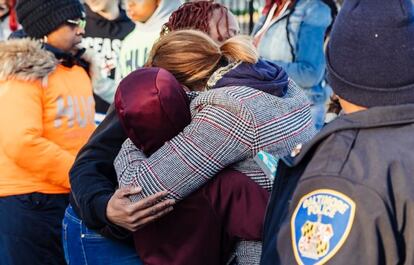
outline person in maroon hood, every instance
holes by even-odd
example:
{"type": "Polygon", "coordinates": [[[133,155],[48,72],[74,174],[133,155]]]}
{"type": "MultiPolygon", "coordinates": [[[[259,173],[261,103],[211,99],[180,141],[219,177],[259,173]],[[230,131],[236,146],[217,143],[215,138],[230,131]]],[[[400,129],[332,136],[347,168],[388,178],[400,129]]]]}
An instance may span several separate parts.
{"type": "MultiPolygon", "coordinates": [[[[294,146],[309,139],[314,133],[310,114],[309,103],[304,93],[291,82],[285,72],[279,66],[259,60],[255,49],[249,40],[241,36],[231,38],[221,44],[217,44],[207,35],[195,30],[182,30],[172,32],[162,37],[154,46],[149,58],[148,65],[162,67],[169,70],[182,85],[200,93],[192,101],[190,106],[192,121],[182,132],[149,156],[141,152],[142,147],[139,142],[135,147],[129,139],[124,143],[119,154],[114,163],[119,182],[124,185],[129,185],[142,187],[142,193],[131,197],[131,201],[139,201],[156,192],[167,190],[169,194],[168,198],[183,202],[196,191],[211,183],[218,173],[230,167],[247,175],[264,189],[271,190],[272,178],[266,175],[254,161],[257,150],[264,150],[279,157],[289,153],[294,146]]],[[[220,214],[204,214],[201,223],[195,215],[185,219],[174,218],[174,227],[165,225],[163,234],[157,237],[152,234],[143,235],[142,229],[132,228],[137,251],[145,264],[220,264],[220,262],[209,262],[210,255],[214,255],[214,251],[207,252],[207,257],[196,262],[195,257],[202,258],[203,250],[214,244],[209,240],[202,240],[193,233],[184,232],[176,227],[182,224],[187,224],[183,231],[212,228],[212,225],[205,225],[205,220],[220,214]],[[190,257],[186,262],[177,262],[178,253],[183,253],[190,257]],[[156,259],[167,257],[162,263],[152,259],[147,259],[147,255],[153,255],[157,253],[156,259]],[[191,251],[197,243],[201,244],[200,251],[190,255],[191,251]],[[180,246],[178,251],[168,253],[165,249],[169,249],[180,246]],[[181,241],[175,240],[181,236],[185,238],[181,241]],[[171,240],[170,234],[178,234],[171,240]]],[[[260,253],[260,232],[257,238],[239,235],[240,243],[236,248],[236,259],[239,264],[258,264],[260,253]]],[[[249,215],[229,215],[238,219],[235,226],[229,225],[230,232],[250,226],[250,211],[261,205],[259,200],[253,199],[233,208],[244,209],[249,215]]],[[[231,189],[221,188],[220,197],[231,193],[231,189]]],[[[230,203],[225,203],[226,213],[233,209],[230,203]]],[[[201,207],[197,205],[193,208],[210,209],[218,206],[213,202],[214,207],[201,207]]],[[[160,228],[154,225],[153,231],[159,235],[160,228]]],[[[219,199],[219,204],[225,200],[219,199]]]]}
{"type": "MultiPolygon", "coordinates": [[[[67,210],[64,222],[74,220],[81,225],[77,230],[88,231],[83,234],[78,233],[76,241],[85,253],[86,257],[95,256],[96,248],[100,247],[98,238],[103,239],[101,235],[114,240],[105,240],[106,247],[111,244],[111,248],[119,247],[124,256],[132,255],[136,253],[132,244],[131,227],[141,226],[159,218],[166,213],[172,202],[171,200],[159,201],[168,194],[161,192],[135,203],[131,203],[128,196],[139,193],[139,189],[131,188],[118,188],[117,177],[113,166],[113,162],[120,149],[122,144],[127,137],[113,108],[111,106],[104,120],[99,126],[86,144],[79,153],[70,173],[71,189],[71,205],[67,210]],[[94,237],[94,250],[87,249],[87,245],[91,243],[88,239],[94,237]]],[[[222,4],[207,1],[185,3],[171,15],[169,22],[164,26],[164,31],[173,31],[184,28],[191,28],[200,30],[209,34],[218,42],[222,41],[238,33],[237,21],[230,11],[222,4]]],[[[64,226],[64,234],[72,234],[68,226],[64,226]]],[[[66,243],[71,242],[65,236],[66,243]]],[[[112,264],[118,264],[114,260],[112,264]]]]}
{"type": "MultiPolygon", "coordinates": [[[[167,209],[170,213],[159,220],[139,229],[134,234],[136,249],[141,259],[144,264],[226,264],[234,250],[235,245],[241,238],[255,240],[260,240],[262,221],[268,198],[268,192],[255,183],[246,175],[233,169],[227,169],[220,172],[214,180],[210,182],[176,205],[167,209]]],[[[137,70],[128,75],[120,84],[115,95],[115,106],[120,121],[129,139],[129,143],[139,147],[148,157],[177,135],[191,122],[190,109],[190,100],[183,87],[172,74],[161,68],[151,67],[137,70]]],[[[120,182],[120,187],[129,187],[126,183],[120,182]]]]}
{"type": "MultiPolygon", "coordinates": [[[[124,207],[125,201],[129,201],[128,195],[140,192],[134,189],[117,189],[116,174],[113,165],[113,161],[126,137],[123,129],[113,108],[110,108],[106,117],[101,125],[97,129],[84,147],[79,153],[70,173],[71,189],[71,203],[74,213],[88,228],[98,230],[106,236],[117,239],[124,243],[128,243],[126,230],[131,226],[144,224],[152,219],[143,219],[136,215],[140,209],[146,208],[162,210],[166,207],[165,202],[144,207],[142,202],[135,203],[129,207],[124,207]]],[[[223,5],[208,1],[187,2],[171,15],[169,22],[165,24],[164,31],[172,31],[185,28],[191,28],[200,30],[214,36],[216,41],[228,38],[238,33],[237,21],[232,13],[223,5]]],[[[153,197],[149,202],[157,202],[153,197]]],[[[161,216],[155,215],[154,218],[161,216]]]]}

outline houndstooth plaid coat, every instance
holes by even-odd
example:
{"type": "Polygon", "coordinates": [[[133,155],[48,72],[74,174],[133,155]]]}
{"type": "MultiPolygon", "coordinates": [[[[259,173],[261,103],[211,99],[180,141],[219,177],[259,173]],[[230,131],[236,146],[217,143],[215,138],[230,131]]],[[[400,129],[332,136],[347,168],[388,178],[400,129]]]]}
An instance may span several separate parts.
{"type": "MultiPolygon", "coordinates": [[[[127,186],[141,186],[143,190],[142,194],[134,195],[131,200],[136,201],[160,191],[167,190],[170,198],[181,200],[202,186],[220,171],[229,166],[245,174],[262,187],[270,191],[272,186],[271,181],[252,159],[261,149],[278,157],[282,157],[288,154],[298,144],[308,142],[316,133],[310,111],[310,106],[306,94],[290,80],[288,91],[284,97],[277,97],[252,88],[239,86],[220,88],[204,92],[193,99],[190,106],[192,121],[181,133],[170,141],[165,144],[148,159],[128,138],[124,143],[114,163],[120,187],[127,186]]],[[[259,264],[261,249],[261,242],[253,242],[241,241],[235,255],[238,264],[259,264]]]]}
{"type": "Polygon", "coordinates": [[[311,139],[316,133],[312,121],[309,102],[305,94],[291,81],[285,97],[277,97],[249,87],[229,87],[216,89],[201,93],[191,103],[192,122],[177,136],[165,144],[148,159],[129,139],[125,141],[114,163],[120,186],[138,185],[143,188],[143,192],[131,199],[135,201],[160,191],[167,190],[170,198],[181,200],[203,185],[220,171],[230,165],[234,168],[249,176],[257,183],[266,189],[270,191],[272,183],[259,167],[252,159],[261,149],[278,157],[282,157],[290,153],[293,148],[300,143],[304,143],[311,139]]]}

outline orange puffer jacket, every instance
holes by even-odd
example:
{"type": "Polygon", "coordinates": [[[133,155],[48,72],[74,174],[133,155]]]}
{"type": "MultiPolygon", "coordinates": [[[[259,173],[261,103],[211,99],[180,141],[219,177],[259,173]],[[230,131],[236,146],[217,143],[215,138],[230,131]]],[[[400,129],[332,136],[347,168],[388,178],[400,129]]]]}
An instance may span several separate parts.
{"type": "Polygon", "coordinates": [[[77,153],[87,140],[95,128],[94,121],[94,104],[90,79],[84,69],[78,66],[69,68],[59,64],[52,53],[42,49],[40,44],[31,40],[23,39],[0,43],[0,197],[36,192],[51,194],[68,193],[70,189],[68,173],[77,153]]]}

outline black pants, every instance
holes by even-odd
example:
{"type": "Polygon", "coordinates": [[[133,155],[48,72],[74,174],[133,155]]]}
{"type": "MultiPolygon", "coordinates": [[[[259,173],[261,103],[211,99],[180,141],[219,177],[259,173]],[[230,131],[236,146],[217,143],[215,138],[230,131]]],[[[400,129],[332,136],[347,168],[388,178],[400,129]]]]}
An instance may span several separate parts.
{"type": "Polygon", "coordinates": [[[32,193],[23,195],[0,197],[0,265],[24,265],[31,264],[35,265],[58,264],[66,264],[65,262],[61,239],[62,232],[62,221],[65,210],[68,204],[68,194],[51,194],[32,193]]]}

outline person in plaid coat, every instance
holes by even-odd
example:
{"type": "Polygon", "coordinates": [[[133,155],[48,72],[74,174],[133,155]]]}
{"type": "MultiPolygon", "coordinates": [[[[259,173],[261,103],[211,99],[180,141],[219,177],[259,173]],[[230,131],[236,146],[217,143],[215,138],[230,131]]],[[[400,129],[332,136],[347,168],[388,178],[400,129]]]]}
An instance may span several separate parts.
{"type": "MultiPolygon", "coordinates": [[[[215,176],[215,178],[181,202],[168,209],[169,214],[156,221],[139,228],[134,234],[135,240],[135,247],[143,264],[150,264],[189,265],[196,264],[211,265],[226,264],[234,251],[234,245],[242,238],[246,240],[260,240],[262,236],[262,223],[269,197],[269,193],[254,182],[247,176],[233,169],[225,169],[215,176]]],[[[180,133],[191,121],[189,105],[190,101],[182,86],[171,73],[161,68],[151,67],[146,67],[133,72],[120,82],[115,98],[115,103],[120,122],[131,142],[139,148],[145,155],[149,156],[158,149],[167,141],[180,133]]]]}
{"type": "MultiPolygon", "coordinates": [[[[114,163],[121,186],[130,185],[142,187],[143,193],[130,197],[134,202],[157,192],[167,190],[170,198],[180,201],[205,184],[221,170],[230,166],[247,175],[264,189],[271,190],[272,182],[252,159],[259,151],[264,150],[278,157],[285,156],[297,145],[308,141],[316,133],[310,111],[310,106],[305,94],[291,81],[280,67],[271,63],[259,60],[253,48],[244,54],[237,48],[248,47],[252,44],[241,37],[229,39],[220,46],[210,39],[207,35],[189,30],[169,33],[154,45],[148,65],[165,68],[172,72],[180,82],[193,89],[202,91],[192,102],[190,106],[192,121],[180,134],[164,145],[148,158],[134,145],[127,139],[114,163]],[[209,76],[208,87],[211,91],[203,91],[209,76]],[[182,65],[191,65],[186,73],[182,65]]],[[[251,242],[247,245],[243,244],[243,251],[254,255],[240,255],[239,264],[257,264],[260,257],[261,242],[251,242]]]]}

